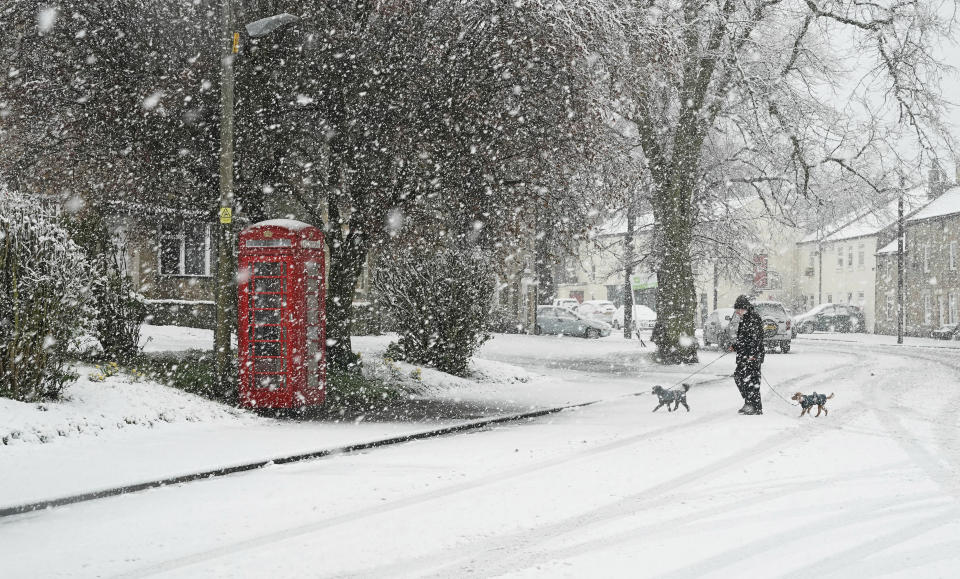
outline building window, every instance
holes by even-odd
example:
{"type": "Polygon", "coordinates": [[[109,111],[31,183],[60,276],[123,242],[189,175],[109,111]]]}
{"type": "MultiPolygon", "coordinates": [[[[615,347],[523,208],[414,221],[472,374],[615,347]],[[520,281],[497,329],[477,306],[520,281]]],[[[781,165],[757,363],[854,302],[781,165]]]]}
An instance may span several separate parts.
{"type": "Polygon", "coordinates": [[[810,268],[814,268],[815,266],[815,253],[816,252],[812,251],[808,254],[808,267],[810,268]]]}
{"type": "Polygon", "coordinates": [[[949,267],[952,271],[957,269],[957,244],[956,240],[949,243],[949,267]]]}
{"type": "Polygon", "coordinates": [[[888,294],[886,297],[885,320],[889,321],[893,321],[895,314],[895,300],[893,296],[888,294]]]}
{"type": "Polygon", "coordinates": [[[865,265],[865,247],[863,243],[858,246],[858,267],[862,269],[865,265]]]}
{"type": "Polygon", "coordinates": [[[833,303],[833,297],[831,293],[828,293],[827,296],[827,303],[833,303]]]}
{"type": "Polygon", "coordinates": [[[853,267],[854,259],[854,250],[853,246],[849,246],[848,249],[848,262],[847,264],[850,269],[854,268],[853,267]]]}
{"type": "Polygon", "coordinates": [[[847,304],[852,304],[853,302],[853,296],[852,292],[851,292],[847,294],[847,304]]]}
{"type": "Polygon", "coordinates": [[[958,293],[951,293],[948,295],[949,307],[949,323],[960,323],[960,313],[958,313],[958,293]]]}
{"type": "Polygon", "coordinates": [[[924,310],[923,313],[923,324],[928,326],[932,324],[932,295],[928,292],[923,295],[924,310]]]}
{"type": "Polygon", "coordinates": [[[210,229],[208,224],[188,224],[166,227],[160,232],[159,263],[160,274],[166,276],[210,276],[210,229]]]}
{"type": "Polygon", "coordinates": [[[857,293],[857,298],[858,304],[862,306],[865,302],[865,295],[863,291],[857,293]]]}
{"type": "Polygon", "coordinates": [[[930,270],[929,263],[929,245],[923,245],[923,271],[928,274],[930,270]]]}
{"type": "Polygon", "coordinates": [[[841,247],[837,247],[837,268],[838,270],[843,268],[844,259],[843,252],[843,248],[841,247]]]}

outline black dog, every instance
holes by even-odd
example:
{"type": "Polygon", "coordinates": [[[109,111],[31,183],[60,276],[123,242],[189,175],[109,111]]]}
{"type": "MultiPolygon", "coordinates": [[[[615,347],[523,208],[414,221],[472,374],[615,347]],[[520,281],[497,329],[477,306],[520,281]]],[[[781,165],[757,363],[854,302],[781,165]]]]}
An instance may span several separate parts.
{"type": "Polygon", "coordinates": [[[688,411],[690,411],[686,398],[686,393],[690,388],[690,384],[682,384],[683,390],[668,390],[659,385],[653,386],[652,393],[657,395],[659,400],[659,405],[652,410],[655,411],[666,404],[668,411],[676,410],[681,403],[688,411]],[[670,407],[671,403],[674,404],[673,408],[670,407]]]}

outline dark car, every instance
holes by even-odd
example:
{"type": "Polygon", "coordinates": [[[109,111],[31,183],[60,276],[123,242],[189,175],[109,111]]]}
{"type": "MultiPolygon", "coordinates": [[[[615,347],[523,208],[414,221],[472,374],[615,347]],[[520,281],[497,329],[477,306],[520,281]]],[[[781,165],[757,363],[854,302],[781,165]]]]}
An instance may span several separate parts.
{"type": "Polygon", "coordinates": [[[931,337],[936,339],[947,340],[960,340],[960,324],[955,323],[953,324],[946,324],[931,332],[931,337]]]}
{"type": "Polygon", "coordinates": [[[857,307],[852,305],[827,303],[818,305],[807,312],[793,318],[793,325],[798,333],[811,333],[817,331],[858,332],[865,330],[865,322],[862,311],[857,307]]]}

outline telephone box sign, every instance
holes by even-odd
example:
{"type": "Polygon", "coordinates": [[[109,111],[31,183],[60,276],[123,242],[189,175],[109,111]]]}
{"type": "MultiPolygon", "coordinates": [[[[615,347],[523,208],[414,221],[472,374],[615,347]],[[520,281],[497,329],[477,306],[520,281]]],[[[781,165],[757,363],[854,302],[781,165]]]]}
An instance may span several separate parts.
{"type": "Polygon", "coordinates": [[[323,235],[318,228],[294,220],[270,220],[251,225],[242,231],[239,238],[238,328],[239,394],[241,404],[247,407],[286,408],[322,404],[325,396],[326,365],[325,346],[325,293],[323,235]]]}

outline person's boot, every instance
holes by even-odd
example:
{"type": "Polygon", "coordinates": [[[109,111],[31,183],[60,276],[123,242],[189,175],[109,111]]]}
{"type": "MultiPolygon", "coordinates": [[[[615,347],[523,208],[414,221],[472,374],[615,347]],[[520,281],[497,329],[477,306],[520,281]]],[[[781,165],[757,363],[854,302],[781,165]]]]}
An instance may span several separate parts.
{"type": "Polygon", "coordinates": [[[747,415],[762,415],[762,408],[756,407],[752,405],[747,405],[748,409],[742,412],[742,414],[747,415]]]}
{"type": "Polygon", "coordinates": [[[752,414],[754,410],[753,406],[750,404],[745,402],[745,404],[738,411],[739,414],[752,414]]]}

